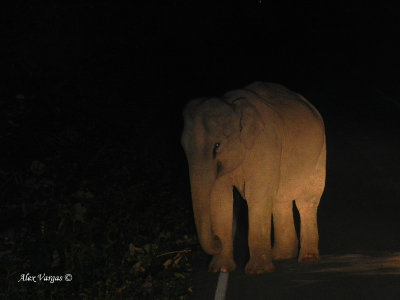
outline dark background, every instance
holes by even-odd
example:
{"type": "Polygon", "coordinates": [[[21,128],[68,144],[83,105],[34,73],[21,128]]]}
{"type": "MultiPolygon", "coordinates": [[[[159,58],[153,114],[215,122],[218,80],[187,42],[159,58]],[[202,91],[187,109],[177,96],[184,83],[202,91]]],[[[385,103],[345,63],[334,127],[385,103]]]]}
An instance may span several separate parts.
{"type": "MultiPolygon", "coordinates": [[[[298,2],[293,5],[263,1],[249,1],[245,4],[217,3],[208,6],[192,1],[167,1],[138,4],[134,2],[86,1],[67,2],[27,1],[1,11],[0,87],[1,139],[1,194],[6,203],[2,210],[1,220],[3,231],[41,224],[55,211],[48,211],[41,216],[20,213],[19,206],[27,203],[39,208],[48,203],[30,190],[31,186],[22,182],[36,171],[38,176],[53,166],[53,178],[59,190],[54,197],[75,195],[71,204],[84,203],[75,197],[77,192],[95,190],[100,194],[110,185],[116,190],[132,194],[130,187],[145,186],[145,193],[160,194],[166,186],[182,201],[177,206],[190,211],[189,189],[185,157],[179,143],[182,128],[181,111],[186,101],[199,96],[221,95],[228,90],[240,88],[256,80],[278,82],[304,95],[321,111],[326,123],[328,147],[328,164],[327,187],[320,211],[321,253],[329,253],[356,250],[400,250],[400,241],[396,237],[399,190],[397,186],[399,172],[398,139],[399,129],[398,112],[400,92],[398,85],[399,61],[397,44],[400,33],[400,13],[394,6],[340,1],[325,3],[298,2]],[[350,228],[355,228],[357,239],[351,233],[343,235],[350,228]]],[[[145,206],[158,201],[168,215],[168,202],[165,198],[149,197],[150,202],[128,199],[123,202],[104,202],[105,208],[91,214],[117,210],[124,205],[127,212],[133,209],[132,218],[151,217],[145,206]]],[[[187,230],[193,233],[193,221],[190,214],[186,214],[187,230]]],[[[125,234],[139,235],[139,228],[125,234]]],[[[175,227],[172,215],[169,227],[175,227]]]]}
{"type": "MultiPolygon", "coordinates": [[[[77,117],[98,123],[99,131],[111,133],[114,137],[129,139],[140,148],[151,143],[167,145],[173,148],[174,156],[178,159],[183,155],[176,146],[181,127],[181,111],[183,104],[193,97],[222,94],[231,89],[239,88],[256,80],[279,82],[303,94],[315,89],[332,90],[338,81],[344,82],[349,86],[361,85],[378,87],[389,93],[396,87],[399,61],[395,45],[399,31],[398,11],[387,5],[370,5],[344,1],[327,4],[298,3],[294,5],[250,1],[246,4],[215,4],[207,6],[191,1],[166,1],[162,4],[113,3],[106,1],[82,1],[73,3],[27,2],[3,11],[1,72],[3,73],[2,94],[12,98],[19,94],[35,98],[32,115],[37,119],[50,122],[56,119],[59,126],[68,122],[72,125],[77,117]],[[60,106],[59,113],[51,110],[55,101],[60,106]]],[[[310,99],[317,107],[328,99],[310,99]]]]}

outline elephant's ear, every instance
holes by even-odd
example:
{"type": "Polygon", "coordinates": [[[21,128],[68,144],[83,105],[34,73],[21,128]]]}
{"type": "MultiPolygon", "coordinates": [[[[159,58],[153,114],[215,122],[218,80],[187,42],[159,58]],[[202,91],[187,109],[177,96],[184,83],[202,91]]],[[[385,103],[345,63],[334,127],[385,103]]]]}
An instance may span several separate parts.
{"type": "Polygon", "coordinates": [[[247,149],[251,149],[254,144],[256,139],[264,127],[264,123],[260,115],[256,109],[249,101],[244,98],[239,98],[234,100],[232,104],[235,111],[240,114],[240,139],[247,149]]]}

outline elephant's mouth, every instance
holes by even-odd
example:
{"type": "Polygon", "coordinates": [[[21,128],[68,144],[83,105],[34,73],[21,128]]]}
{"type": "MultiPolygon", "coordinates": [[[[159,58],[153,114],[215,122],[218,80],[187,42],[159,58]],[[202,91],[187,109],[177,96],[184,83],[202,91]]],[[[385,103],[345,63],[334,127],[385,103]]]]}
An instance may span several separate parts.
{"type": "Polygon", "coordinates": [[[219,160],[217,163],[217,178],[223,175],[223,167],[221,162],[219,160]]]}
{"type": "Polygon", "coordinates": [[[245,193],[246,195],[245,191],[246,191],[245,185],[245,181],[242,182],[237,184],[236,184],[233,186],[237,193],[238,192],[243,200],[246,200],[245,193]]]}

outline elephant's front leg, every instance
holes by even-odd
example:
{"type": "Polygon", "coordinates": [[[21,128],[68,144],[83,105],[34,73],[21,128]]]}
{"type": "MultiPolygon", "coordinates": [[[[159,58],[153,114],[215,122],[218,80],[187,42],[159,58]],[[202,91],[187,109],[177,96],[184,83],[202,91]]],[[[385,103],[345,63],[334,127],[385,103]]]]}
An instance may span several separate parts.
{"type": "Polygon", "coordinates": [[[249,245],[250,259],[246,266],[245,270],[247,274],[260,274],[274,271],[275,268],[272,262],[271,237],[271,221],[272,199],[267,199],[261,196],[254,199],[248,199],[249,229],[249,245]]]}
{"type": "Polygon", "coordinates": [[[228,272],[233,271],[236,267],[233,257],[233,238],[232,234],[233,216],[233,187],[229,177],[222,177],[217,180],[214,186],[211,196],[211,215],[212,229],[217,238],[221,241],[222,248],[220,253],[213,256],[212,260],[209,267],[209,271],[214,272],[228,272]]]}

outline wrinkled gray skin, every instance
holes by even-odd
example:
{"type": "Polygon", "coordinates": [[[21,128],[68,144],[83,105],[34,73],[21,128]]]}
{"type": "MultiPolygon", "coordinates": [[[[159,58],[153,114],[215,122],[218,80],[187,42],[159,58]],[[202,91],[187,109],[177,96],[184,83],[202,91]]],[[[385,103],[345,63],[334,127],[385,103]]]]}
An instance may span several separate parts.
{"type": "Polygon", "coordinates": [[[229,92],[221,98],[209,98],[197,99],[189,102],[184,111],[184,128],[181,141],[188,160],[191,190],[196,227],[201,245],[205,252],[213,256],[209,269],[213,272],[228,272],[234,270],[236,266],[233,257],[232,225],[233,213],[233,186],[236,187],[248,204],[249,223],[249,244],[250,258],[245,270],[247,274],[259,274],[275,270],[272,260],[288,259],[298,256],[299,263],[315,263],[319,261],[317,218],[317,209],[325,184],[326,145],[323,120],[320,114],[306,99],[280,85],[269,83],[256,82],[242,89],[229,92]],[[298,254],[298,242],[295,230],[292,209],[294,199],[301,218],[300,233],[300,250],[298,254]],[[271,215],[273,215],[274,231],[274,248],[271,250],[271,215]]]}

